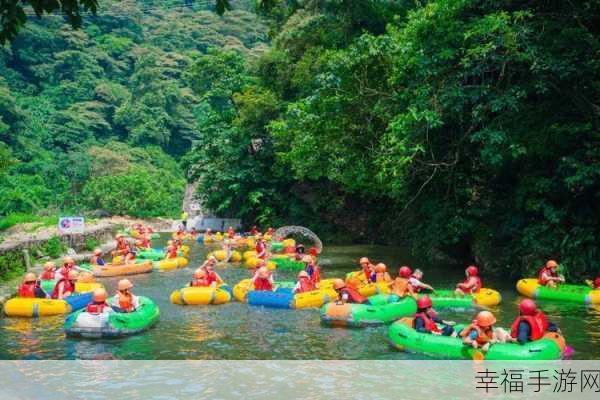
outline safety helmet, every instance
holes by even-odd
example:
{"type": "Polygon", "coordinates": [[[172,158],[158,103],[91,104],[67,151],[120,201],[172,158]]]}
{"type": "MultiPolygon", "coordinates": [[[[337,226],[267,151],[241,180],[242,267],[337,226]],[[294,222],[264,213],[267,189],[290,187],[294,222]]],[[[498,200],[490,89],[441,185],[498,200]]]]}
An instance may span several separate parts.
{"type": "Polygon", "coordinates": [[[303,270],[298,273],[298,278],[309,278],[309,274],[305,271],[303,270]]]}
{"type": "Polygon", "coordinates": [[[477,276],[478,274],[478,269],[476,266],[472,265],[471,265],[466,268],[466,272],[467,276],[477,276]]]}
{"type": "Polygon", "coordinates": [[[425,309],[431,307],[432,307],[432,302],[429,296],[425,295],[417,300],[417,308],[420,309],[425,309]]]}
{"type": "Polygon", "coordinates": [[[264,279],[269,277],[269,272],[268,268],[263,266],[264,267],[260,267],[257,272],[259,277],[264,279]]]}
{"type": "Polygon", "coordinates": [[[74,262],[75,262],[73,258],[69,256],[65,256],[64,258],[63,256],[63,264],[74,264],[74,262]]]}
{"type": "Polygon", "coordinates": [[[399,276],[403,278],[410,278],[411,274],[412,276],[412,271],[410,267],[406,266],[403,266],[399,268],[399,276]]]}
{"type": "Polygon", "coordinates": [[[93,291],[93,301],[96,302],[102,302],[106,301],[107,297],[107,293],[105,289],[103,288],[98,288],[93,291]]]}
{"type": "Polygon", "coordinates": [[[377,273],[381,273],[386,272],[387,268],[385,264],[383,263],[378,263],[375,267],[375,272],[377,273]]]}
{"type": "Polygon", "coordinates": [[[102,254],[102,250],[99,248],[95,248],[93,254],[96,256],[101,256],[102,254]]]}
{"type": "Polygon", "coordinates": [[[118,286],[117,287],[119,291],[123,291],[129,289],[130,289],[134,286],[129,279],[123,279],[118,282],[118,286]]]}
{"type": "Polygon", "coordinates": [[[537,311],[537,307],[535,302],[533,300],[529,299],[523,299],[519,305],[519,310],[522,315],[531,316],[535,315],[537,311]]]}
{"type": "Polygon", "coordinates": [[[548,260],[546,264],[546,267],[549,268],[556,268],[558,267],[558,263],[554,260],[548,260]]]}
{"type": "Polygon", "coordinates": [[[44,270],[48,271],[54,269],[55,267],[55,266],[54,262],[49,261],[44,264],[44,270]]]}
{"type": "Polygon", "coordinates": [[[35,273],[29,272],[24,275],[23,282],[27,283],[30,282],[35,282],[37,279],[37,277],[35,273]]]}
{"type": "Polygon", "coordinates": [[[338,290],[343,288],[346,286],[344,281],[341,279],[337,278],[333,280],[332,284],[334,289],[338,290]]]}
{"type": "Polygon", "coordinates": [[[489,311],[482,311],[477,314],[477,315],[475,320],[477,324],[478,325],[482,327],[489,327],[496,323],[496,319],[494,315],[489,311]]]}

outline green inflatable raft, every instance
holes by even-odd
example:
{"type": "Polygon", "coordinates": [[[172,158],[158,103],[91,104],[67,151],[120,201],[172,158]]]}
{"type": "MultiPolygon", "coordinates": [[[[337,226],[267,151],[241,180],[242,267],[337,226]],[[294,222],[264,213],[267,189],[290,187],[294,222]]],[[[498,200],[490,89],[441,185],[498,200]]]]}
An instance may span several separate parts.
{"type": "MultiPolygon", "coordinates": [[[[562,351],[557,341],[547,338],[542,339],[522,345],[515,343],[498,343],[491,345],[487,353],[463,344],[461,338],[420,333],[409,326],[413,319],[394,322],[389,329],[388,336],[392,345],[398,349],[427,355],[435,358],[448,359],[465,359],[470,360],[474,359],[497,360],[556,360],[561,358],[562,351]]],[[[457,325],[455,330],[460,331],[464,326],[457,325]]]]}
{"type": "Polygon", "coordinates": [[[415,300],[411,297],[406,297],[402,299],[394,295],[388,295],[380,294],[369,297],[368,304],[339,304],[335,302],[331,302],[322,306],[320,311],[321,321],[323,324],[333,326],[358,327],[374,326],[388,324],[406,316],[413,315],[417,309],[415,300]]]}
{"type": "Polygon", "coordinates": [[[286,256],[280,257],[273,257],[269,260],[276,264],[278,270],[283,270],[300,271],[304,269],[306,265],[303,262],[294,260],[286,256]]]}
{"type": "Polygon", "coordinates": [[[111,312],[99,314],[92,314],[88,313],[83,309],[69,315],[65,321],[64,328],[67,336],[90,338],[114,338],[132,335],[140,333],[150,328],[158,321],[160,312],[158,307],[153,301],[146,297],[140,296],[139,299],[140,306],[136,311],[129,313],[123,313],[111,312]]]}
{"type": "Polygon", "coordinates": [[[159,261],[165,259],[166,256],[164,251],[152,248],[150,249],[139,249],[136,253],[136,258],[143,260],[159,261]]]}

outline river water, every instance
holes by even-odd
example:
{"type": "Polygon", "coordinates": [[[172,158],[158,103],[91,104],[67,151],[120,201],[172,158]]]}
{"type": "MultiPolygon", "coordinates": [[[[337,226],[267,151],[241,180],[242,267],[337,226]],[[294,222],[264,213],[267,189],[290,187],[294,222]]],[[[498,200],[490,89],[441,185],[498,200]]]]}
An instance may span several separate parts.
{"type": "MultiPolygon", "coordinates": [[[[329,328],[321,325],[318,310],[281,310],[249,306],[235,301],[221,306],[177,306],[169,302],[170,293],[186,284],[190,279],[192,272],[211,249],[201,245],[193,245],[190,254],[190,266],[184,269],[133,276],[134,293],[152,298],[159,306],[161,313],[160,320],[152,329],[142,334],[126,338],[94,340],[66,338],[62,329],[64,316],[35,319],[0,318],[0,359],[421,359],[425,356],[395,351],[386,341],[387,326],[362,329],[329,328]]],[[[450,288],[463,278],[463,273],[460,269],[443,266],[422,265],[414,262],[399,247],[353,246],[327,246],[320,260],[324,277],[341,277],[347,272],[357,269],[356,260],[363,255],[386,263],[394,273],[399,265],[408,263],[425,271],[425,281],[437,288],[450,288]]],[[[558,324],[575,352],[573,359],[600,359],[600,308],[588,308],[577,304],[539,303],[551,321],[558,324]]],[[[501,305],[493,310],[501,326],[508,326],[515,317],[519,296],[510,280],[484,280],[485,286],[500,290],[503,297],[501,305]]],[[[224,266],[217,271],[231,286],[250,275],[244,267],[224,266]]],[[[473,316],[473,311],[441,311],[444,318],[467,323],[473,316]]],[[[109,292],[115,289],[118,278],[102,279],[109,292]]],[[[294,272],[276,272],[276,279],[289,280],[294,279],[294,272]]],[[[154,241],[157,247],[164,245],[166,237],[154,241]]]]}

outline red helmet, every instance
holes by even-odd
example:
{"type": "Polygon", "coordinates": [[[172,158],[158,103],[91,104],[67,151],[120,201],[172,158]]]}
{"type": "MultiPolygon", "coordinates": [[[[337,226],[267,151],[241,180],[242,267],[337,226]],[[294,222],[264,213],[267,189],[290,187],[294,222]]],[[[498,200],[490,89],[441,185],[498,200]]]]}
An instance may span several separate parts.
{"type": "Polygon", "coordinates": [[[417,300],[417,308],[420,309],[425,309],[431,307],[432,307],[432,302],[429,296],[425,295],[417,300]]]}
{"type": "Polygon", "coordinates": [[[478,268],[475,266],[472,265],[466,268],[466,272],[467,276],[477,276],[478,274],[478,268]]]}
{"type": "Polygon", "coordinates": [[[537,308],[536,304],[533,300],[529,299],[524,299],[519,305],[519,310],[522,315],[533,316],[537,312],[537,308]]]}
{"type": "Polygon", "coordinates": [[[595,289],[596,289],[600,288],[600,277],[599,277],[595,279],[593,283],[595,289]]]}
{"type": "Polygon", "coordinates": [[[410,278],[411,274],[412,276],[412,271],[410,267],[406,266],[403,266],[399,268],[399,276],[403,278],[410,278]]]}

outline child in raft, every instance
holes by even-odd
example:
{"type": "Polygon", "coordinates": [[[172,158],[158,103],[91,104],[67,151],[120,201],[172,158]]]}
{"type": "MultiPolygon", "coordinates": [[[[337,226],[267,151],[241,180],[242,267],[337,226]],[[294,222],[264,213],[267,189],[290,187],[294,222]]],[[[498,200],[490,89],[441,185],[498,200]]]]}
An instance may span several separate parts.
{"type": "Polygon", "coordinates": [[[139,306],[139,298],[133,294],[131,290],[134,286],[128,279],[123,279],[118,282],[117,288],[117,292],[113,298],[111,306],[114,311],[121,313],[127,313],[134,312],[139,306]]]}
{"type": "Polygon", "coordinates": [[[116,250],[112,252],[113,257],[117,256],[121,256],[124,261],[123,264],[130,264],[134,262],[135,256],[125,238],[122,234],[117,234],[115,238],[117,242],[116,246],[116,250]]]}
{"type": "Polygon", "coordinates": [[[102,251],[100,248],[96,248],[93,253],[93,255],[90,259],[90,264],[94,265],[103,266],[105,265],[105,261],[102,257],[102,251]]]}
{"type": "Polygon", "coordinates": [[[393,280],[389,285],[391,293],[401,298],[410,295],[416,298],[416,296],[408,282],[412,274],[412,269],[407,266],[401,266],[398,271],[398,277],[393,280]]]}
{"type": "Polygon", "coordinates": [[[199,268],[194,272],[192,280],[189,285],[192,287],[208,287],[212,285],[209,282],[206,278],[206,272],[203,268],[199,268]]]}
{"type": "Polygon", "coordinates": [[[227,234],[227,238],[232,239],[235,237],[235,231],[232,226],[229,226],[226,233],[227,234]]]}
{"type": "Polygon", "coordinates": [[[338,296],[336,303],[340,304],[353,303],[362,304],[367,302],[367,297],[361,295],[358,291],[352,284],[348,283],[348,284],[341,279],[333,279],[333,289],[337,292],[338,296]]]}
{"type": "Polygon", "coordinates": [[[251,280],[251,284],[254,286],[254,290],[259,291],[272,291],[274,287],[274,281],[273,276],[270,272],[267,267],[263,266],[257,269],[256,273],[251,280]]]}
{"type": "Polygon", "coordinates": [[[142,235],[135,243],[138,248],[145,249],[151,249],[152,245],[150,237],[150,235],[142,235]]]}
{"type": "Polygon", "coordinates": [[[21,284],[17,286],[17,297],[36,298],[46,298],[47,296],[46,292],[41,288],[38,280],[35,273],[29,272],[24,275],[24,276],[21,284]]]}
{"type": "Polygon", "coordinates": [[[51,295],[51,299],[63,299],[69,296],[75,292],[75,286],[79,275],[78,271],[74,270],[70,270],[66,278],[62,277],[57,281],[51,295]]]}
{"type": "Polygon", "coordinates": [[[493,328],[496,321],[495,316],[489,311],[480,311],[470,325],[461,331],[460,335],[463,339],[463,343],[476,349],[480,348],[483,352],[487,352],[492,344],[510,342],[515,342],[517,339],[512,338],[510,334],[501,328],[493,328]]]}
{"type": "Polygon", "coordinates": [[[113,312],[113,310],[107,302],[107,291],[103,288],[98,288],[94,290],[92,300],[86,307],[86,312],[93,314],[101,314],[106,313],[113,312]]]}
{"type": "Polygon", "coordinates": [[[364,284],[369,283],[371,277],[374,272],[374,267],[371,263],[369,259],[366,257],[361,257],[359,261],[360,266],[362,272],[364,276],[363,282],[366,283],[364,284]]]}
{"type": "Polygon", "coordinates": [[[376,283],[388,283],[392,281],[391,277],[387,271],[387,266],[383,263],[377,263],[374,268],[374,272],[371,276],[371,282],[376,283]]]}
{"type": "Polygon", "coordinates": [[[44,264],[44,270],[40,276],[40,280],[54,280],[55,278],[56,273],[55,272],[56,268],[54,262],[49,261],[44,264]]]}
{"type": "Polygon", "coordinates": [[[207,281],[209,285],[215,287],[219,284],[223,283],[223,281],[219,274],[214,270],[216,263],[216,258],[211,257],[210,262],[206,263],[200,268],[205,271],[205,276],[207,281]]]}
{"type": "Polygon", "coordinates": [[[586,280],[586,283],[594,290],[600,289],[600,277],[596,277],[593,281],[591,280],[586,280]]]}
{"type": "Polygon", "coordinates": [[[478,274],[478,269],[475,265],[471,265],[466,268],[465,272],[466,278],[463,282],[456,285],[455,293],[460,296],[463,296],[467,294],[471,294],[478,293],[482,286],[482,282],[478,274]]]}
{"type": "Polygon", "coordinates": [[[523,345],[530,341],[542,339],[546,332],[558,332],[558,327],[554,324],[549,322],[546,316],[542,311],[538,309],[536,303],[530,299],[523,299],[519,305],[519,314],[511,326],[511,337],[516,340],[519,344],[523,345]]]}
{"type": "Polygon", "coordinates": [[[566,282],[563,276],[558,274],[557,270],[559,265],[556,261],[552,260],[548,260],[545,265],[539,270],[538,277],[538,283],[543,286],[556,287],[560,283],[566,282]]]}
{"type": "Polygon", "coordinates": [[[63,278],[67,278],[70,271],[74,270],[78,270],[79,268],[75,263],[74,259],[73,258],[69,256],[65,256],[63,259],[63,263],[61,267],[55,273],[55,279],[59,280],[63,278]]]}
{"type": "Polygon", "coordinates": [[[311,282],[315,287],[320,283],[321,277],[320,273],[321,271],[320,266],[318,266],[313,257],[309,256],[305,256],[303,261],[307,264],[304,270],[308,275],[311,282]]]}
{"type": "Polygon", "coordinates": [[[418,293],[422,291],[433,292],[435,291],[432,286],[429,285],[422,282],[421,280],[423,277],[423,272],[419,269],[415,269],[408,281],[409,286],[414,293],[418,293]]]}
{"type": "Polygon", "coordinates": [[[308,273],[303,270],[298,273],[298,280],[293,290],[294,293],[301,293],[308,292],[316,290],[316,285],[312,282],[308,273]]]}
{"type": "Polygon", "coordinates": [[[256,247],[255,245],[256,257],[259,259],[266,260],[264,259],[268,258],[266,242],[260,233],[259,232],[256,236],[256,247]]]}
{"type": "Polygon", "coordinates": [[[168,240],[170,241],[167,241],[167,246],[165,249],[165,258],[168,259],[173,259],[178,257],[178,246],[175,244],[176,242],[172,240],[168,240]]]}
{"type": "Polygon", "coordinates": [[[417,332],[424,333],[428,333],[436,335],[451,336],[456,337],[457,335],[453,328],[454,322],[441,319],[433,309],[432,306],[432,300],[426,295],[417,300],[417,312],[413,319],[413,327],[417,332]],[[442,325],[442,329],[438,327],[438,324],[442,325]]]}

